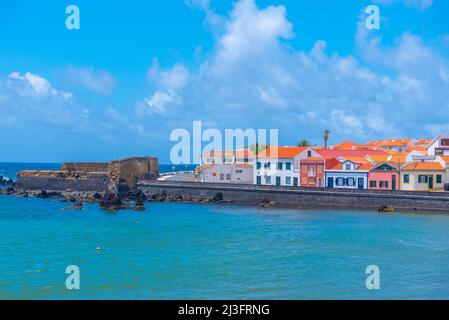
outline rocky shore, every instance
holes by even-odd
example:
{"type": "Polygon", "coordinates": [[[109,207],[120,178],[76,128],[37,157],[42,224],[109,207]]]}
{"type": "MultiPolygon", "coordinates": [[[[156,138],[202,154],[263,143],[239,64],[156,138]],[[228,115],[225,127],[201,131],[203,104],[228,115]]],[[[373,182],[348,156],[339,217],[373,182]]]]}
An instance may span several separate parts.
{"type": "MultiPolygon", "coordinates": [[[[222,192],[218,192],[213,198],[194,197],[168,196],[165,192],[153,194],[146,194],[139,190],[131,191],[118,195],[111,192],[100,193],[96,192],[57,191],[39,190],[25,190],[12,187],[4,189],[0,189],[0,195],[4,195],[22,197],[33,197],[45,199],[57,199],[69,205],[63,210],[83,210],[83,204],[87,204],[97,203],[101,209],[112,211],[121,210],[126,210],[145,211],[145,202],[180,202],[203,203],[230,203],[233,201],[224,201],[222,192]]],[[[269,202],[260,205],[264,208],[268,208],[274,204],[269,202]]]]}

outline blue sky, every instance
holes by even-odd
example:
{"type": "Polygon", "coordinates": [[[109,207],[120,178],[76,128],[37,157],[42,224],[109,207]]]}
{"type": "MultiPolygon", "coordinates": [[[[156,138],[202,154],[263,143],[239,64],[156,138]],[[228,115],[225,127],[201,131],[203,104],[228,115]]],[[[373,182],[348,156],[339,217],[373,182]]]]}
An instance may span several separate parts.
{"type": "Polygon", "coordinates": [[[169,134],[175,128],[191,128],[193,120],[201,120],[206,128],[279,128],[281,144],[294,144],[303,138],[319,144],[325,127],[331,130],[331,142],[347,139],[358,141],[390,137],[429,137],[449,131],[449,2],[444,0],[357,0],[335,1],[261,0],[217,1],[213,0],[115,1],[6,1],[0,3],[0,161],[34,161],[55,162],[72,160],[101,161],[124,156],[150,154],[160,157],[161,162],[169,162],[170,147],[169,134]],[[365,28],[363,9],[370,4],[377,4],[381,11],[381,30],[370,31],[365,28]],[[68,31],[65,26],[65,8],[72,3],[80,7],[82,29],[68,31]]]}

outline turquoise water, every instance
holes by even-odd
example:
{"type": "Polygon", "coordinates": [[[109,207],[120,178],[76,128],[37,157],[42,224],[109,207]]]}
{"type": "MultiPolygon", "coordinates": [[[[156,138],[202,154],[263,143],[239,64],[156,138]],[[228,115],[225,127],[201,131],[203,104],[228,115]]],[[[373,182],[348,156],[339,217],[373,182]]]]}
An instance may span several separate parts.
{"type": "Polygon", "coordinates": [[[127,299],[320,299],[357,299],[404,298],[447,299],[449,295],[449,216],[433,214],[380,214],[373,212],[343,211],[302,211],[280,210],[265,211],[249,207],[189,204],[149,203],[145,212],[123,211],[114,214],[103,212],[95,205],[87,205],[84,211],[60,211],[66,205],[55,200],[24,198],[0,197],[0,298],[39,299],[108,299],[112,298],[127,299]],[[379,265],[381,273],[381,290],[371,292],[365,288],[365,267],[372,264],[379,265]],[[81,290],[71,292],[65,288],[65,268],[69,265],[78,265],[81,273],[81,290]]]}
{"type": "Polygon", "coordinates": [[[145,212],[125,211],[110,213],[100,210],[97,205],[86,205],[83,211],[61,211],[67,205],[57,200],[0,196],[0,299],[277,299],[449,299],[449,215],[426,213],[405,213],[383,214],[367,211],[329,210],[264,210],[245,206],[167,203],[147,203],[145,212]],[[373,264],[379,266],[381,274],[381,290],[370,291],[365,288],[365,267],[373,264]],[[78,265],[81,273],[81,290],[68,291],[65,286],[67,265],[78,265]]]}

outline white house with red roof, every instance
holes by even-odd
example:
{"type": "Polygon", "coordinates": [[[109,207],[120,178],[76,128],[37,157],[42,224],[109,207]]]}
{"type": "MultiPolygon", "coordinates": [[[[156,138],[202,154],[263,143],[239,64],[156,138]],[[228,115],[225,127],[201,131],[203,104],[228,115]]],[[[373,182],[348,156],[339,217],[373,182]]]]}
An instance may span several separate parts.
{"type": "Polygon", "coordinates": [[[330,164],[325,168],[325,175],[326,187],[331,188],[363,189],[368,189],[368,174],[375,164],[367,160],[349,160],[339,156],[337,163],[333,162],[326,162],[330,164]]]}
{"type": "Polygon", "coordinates": [[[299,177],[300,160],[309,157],[317,157],[320,155],[310,147],[269,147],[269,148],[258,154],[255,161],[254,170],[254,183],[260,185],[294,186],[299,188],[300,184],[299,177]]]}

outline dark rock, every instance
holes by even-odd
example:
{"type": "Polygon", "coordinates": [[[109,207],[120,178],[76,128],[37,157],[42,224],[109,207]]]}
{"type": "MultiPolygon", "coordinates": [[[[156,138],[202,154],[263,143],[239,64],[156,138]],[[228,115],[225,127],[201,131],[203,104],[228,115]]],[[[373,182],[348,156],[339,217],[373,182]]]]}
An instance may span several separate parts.
{"type": "Polygon", "coordinates": [[[270,200],[266,199],[262,200],[262,201],[259,206],[262,208],[271,208],[273,204],[272,203],[270,200]]]}
{"type": "Polygon", "coordinates": [[[6,194],[9,195],[11,195],[15,193],[15,189],[12,187],[8,187],[6,190],[6,194]]]}
{"type": "Polygon", "coordinates": [[[378,208],[378,212],[394,212],[395,210],[395,208],[386,206],[382,206],[378,208]]]}
{"type": "Polygon", "coordinates": [[[104,209],[113,210],[117,209],[122,207],[122,202],[116,194],[112,193],[105,193],[102,197],[100,201],[100,208],[104,209]]]}
{"type": "Polygon", "coordinates": [[[222,202],[224,199],[223,194],[220,192],[218,192],[214,197],[212,200],[212,202],[222,202]]]}
{"type": "Polygon", "coordinates": [[[41,190],[41,192],[36,195],[38,196],[36,197],[45,199],[48,198],[57,198],[61,197],[61,193],[59,192],[48,192],[45,190],[41,190]]]}
{"type": "Polygon", "coordinates": [[[140,190],[135,190],[133,191],[129,191],[123,194],[122,194],[121,198],[128,201],[141,202],[141,203],[146,201],[146,195],[140,190]]]}
{"type": "Polygon", "coordinates": [[[96,192],[96,193],[93,194],[93,198],[96,200],[101,200],[102,196],[102,195],[96,192]]]}
{"type": "Polygon", "coordinates": [[[142,202],[136,202],[135,207],[134,205],[133,210],[138,211],[143,211],[145,210],[144,203],[142,202]]]}

